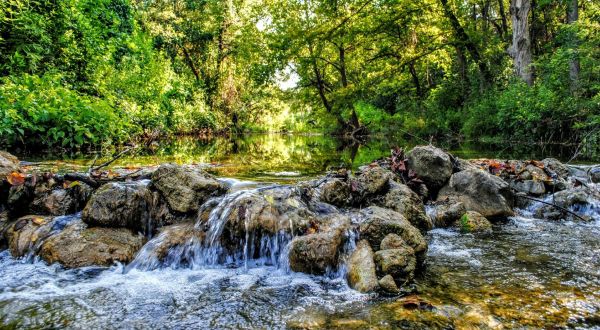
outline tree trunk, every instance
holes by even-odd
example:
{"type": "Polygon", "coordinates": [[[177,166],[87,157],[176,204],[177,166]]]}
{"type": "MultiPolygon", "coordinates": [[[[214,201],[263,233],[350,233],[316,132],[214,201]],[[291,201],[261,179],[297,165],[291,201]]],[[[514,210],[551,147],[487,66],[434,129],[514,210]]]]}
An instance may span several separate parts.
{"type": "Polygon", "coordinates": [[[475,44],[466,33],[464,29],[461,25],[457,18],[451,10],[447,0],[440,0],[446,17],[450,21],[453,31],[461,46],[465,48],[469,53],[475,62],[478,66],[484,85],[487,85],[491,80],[491,74],[486,64],[483,60],[475,44]]]}
{"type": "Polygon", "coordinates": [[[513,26],[512,41],[512,45],[509,49],[509,53],[513,59],[515,73],[524,81],[531,86],[534,80],[533,71],[531,66],[532,62],[531,43],[529,32],[528,16],[530,9],[530,0],[511,0],[511,5],[510,10],[513,26]]]}
{"type": "Polygon", "coordinates": [[[498,0],[499,8],[499,13],[501,17],[502,27],[503,34],[502,37],[505,41],[506,40],[508,33],[508,25],[506,16],[505,11],[504,4],[504,0],[498,0]]]}
{"type": "MultiPolygon", "coordinates": [[[[570,46],[573,53],[570,60],[569,65],[569,75],[571,83],[571,90],[573,91],[577,89],[578,82],[579,78],[580,66],[579,60],[577,52],[578,43],[577,34],[575,30],[570,31],[571,34],[569,40],[570,46]]],[[[578,19],[578,0],[569,0],[568,4],[567,13],[567,24],[575,24],[578,19]]]]}
{"type": "Polygon", "coordinates": [[[419,98],[422,96],[422,91],[418,75],[416,69],[414,65],[414,62],[410,62],[408,65],[409,71],[411,75],[412,79],[416,89],[416,93],[419,98]]]}

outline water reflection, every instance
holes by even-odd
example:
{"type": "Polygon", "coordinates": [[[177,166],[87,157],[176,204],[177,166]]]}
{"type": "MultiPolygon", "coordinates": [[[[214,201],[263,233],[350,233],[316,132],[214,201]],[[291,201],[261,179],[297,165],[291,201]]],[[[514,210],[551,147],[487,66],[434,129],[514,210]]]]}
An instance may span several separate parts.
{"type": "MultiPolygon", "coordinates": [[[[389,155],[391,148],[397,146],[408,148],[425,143],[421,141],[411,141],[392,136],[382,136],[372,137],[363,142],[324,135],[255,134],[230,137],[214,137],[207,140],[192,136],[179,137],[162,141],[144,149],[138,149],[134,155],[130,155],[119,160],[112,165],[116,167],[130,167],[156,165],[167,162],[183,164],[203,164],[216,175],[228,177],[249,178],[253,180],[282,181],[297,180],[324,173],[329,168],[343,167],[352,169],[389,155]]],[[[569,149],[520,145],[510,147],[474,144],[447,145],[440,145],[461,158],[506,158],[541,159],[545,157],[553,157],[561,159],[570,158],[569,149]]],[[[40,154],[17,154],[22,159],[34,162],[42,162],[41,166],[56,171],[65,171],[81,168],[86,170],[96,154],[84,153],[67,155],[50,153],[40,154]]],[[[108,159],[110,155],[104,155],[104,159],[108,159]]]]}

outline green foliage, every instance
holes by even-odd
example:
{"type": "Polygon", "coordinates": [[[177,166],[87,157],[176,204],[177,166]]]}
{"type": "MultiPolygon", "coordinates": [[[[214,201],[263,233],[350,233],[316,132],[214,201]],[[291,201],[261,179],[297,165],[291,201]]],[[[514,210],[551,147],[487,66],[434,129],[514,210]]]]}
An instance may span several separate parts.
{"type": "Polygon", "coordinates": [[[119,113],[104,100],[79,94],[61,85],[61,76],[48,74],[41,77],[25,75],[2,79],[0,86],[0,141],[9,145],[27,145],[31,146],[42,145],[53,147],[75,148],[87,145],[93,145],[123,142],[128,137],[127,132],[130,128],[127,122],[122,120],[119,113]]]}

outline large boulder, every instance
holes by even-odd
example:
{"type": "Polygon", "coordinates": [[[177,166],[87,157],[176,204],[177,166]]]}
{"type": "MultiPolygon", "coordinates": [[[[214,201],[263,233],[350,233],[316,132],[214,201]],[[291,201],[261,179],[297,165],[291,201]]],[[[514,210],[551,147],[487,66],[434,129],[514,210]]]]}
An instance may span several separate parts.
{"type": "Polygon", "coordinates": [[[378,282],[376,274],[373,252],[367,240],[360,240],[357,245],[356,248],[351,255],[348,261],[348,274],[347,276],[349,285],[356,290],[362,292],[370,292],[375,290],[378,286],[378,282]]]}
{"type": "Polygon", "coordinates": [[[431,218],[427,215],[422,201],[416,193],[411,190],[408,186],[395,182],[391,182],[389,190],[383,198],[383,206],[392,209],[401,214],[412,224],[420,230],[425,231],[432,229],[433,225],[431,218]]]}
{"type": "Polygon", "coordinates": [[[413,249],[420,263],[424,261],[427,248],[427,243],[420,231],[416,228],[401,214],[395,211],[375,206],[371,206],[360,211],[358,216],[360,237],[368,240],[371,246],[376,251],[380,250],[380,244],[385,237],[390,234],[396,234],[413,249]]]}
{"type": "Polygon", "coordinates": [[[19,161],[16,157],[9,153],[5,151],[0,151],[0,181],[4,179],[13,172],[19,172],[19,161]]]}
{"type": "Polygon", "coordinates": [[[513,195],[507,182],[482,170],[473,169],[459,172],[452,175],[447,185],[442,188],[438,195],[438,200],[451,198],[463,203],[466,210],[479,212],[485,217],[503,217],[513,215],[512,207],[513,201],[513,195]]]}
{"type": "Polygon", "coordinates": [[[47,239],[41,247],[40,254],[41,258],[49,263],[53,263],[58,262],[66,267],[71,268],[90,266],[94,265],[99,266],[110,266],[116,262],[127,263],[131,261],[136,253],[143,246],[144,238],[141,234],[135,234],[128,229],[122,228],[108,228],[98,227],[88,228],[86,224],[80,221],[76,221],[69,225],[61,232],[47,239]]]}
{"type": "Polygon", "coordinates": [[[431,190],[436,190],[442,187],[448,180],[452,174],[453,168],[453,164],[449,155],[441,149],[431,146],[419,146],[412,149],[407,155],[408,159],[407,165],[408,169],[414,171],[420,179],[424,181],[431,190]]]}
{"type": "Polygon", "coordinates": [[[226,186],[207,173],[202,171],[173,164],[166,164],[160,166],[152,175],[152,184],[164,197],[167,201],[170,208],[177,212],[183,213],[196,212],[199,206],[203,203],[210,197],[220,195],[226,191],[226,186]]]}
{"type": "Polygon", "coordinates": [[[108,183],[100,187],[92,196],[83,211],[82,216],[82,220],[91,226],[95,226],[119,228],[128,228],[137,231],[148,232],[151,219],[150,215],[150,211],[152,204],[152,195],[145,182],[133,182],[131,183],[108,183]]]}
{"type": "Polygon", "coordinates": [[[345,240],[352,221],[346,216],[338,214],[328,216],[327,220],[323,221],[324,225],[319,228],[317,232],[303,236],[296,237],[292,240],[289,255],[289,259],[290,267],[293,271],[314,274],[324,274],[329,270],[333,270],[337,267],[339,254],[345,240]]]}

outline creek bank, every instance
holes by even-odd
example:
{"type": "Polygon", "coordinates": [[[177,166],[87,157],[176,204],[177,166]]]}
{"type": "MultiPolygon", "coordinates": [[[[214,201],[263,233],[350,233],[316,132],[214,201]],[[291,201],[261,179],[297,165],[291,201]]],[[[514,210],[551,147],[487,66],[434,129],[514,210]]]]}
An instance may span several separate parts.
{"type": "MultiPolygon", "coordinates": [[[[435,147],[426,146],[415,148],[400,159],[385,159],[362,167],[355,174],[342,169],[320,178],[291,185],[278,185],[228,193],[228,184],[195,167],[168,164],[146,169],[137,175],[127,172],[112,179],[83,173],[60,175],[24,171],[14,157],[0,152],[0,169],[3,174],[0,186],[0,242],[9,248],[14,256],[38,255],[48,263],[58,262],[70,268],[94,265],[108,266],[117,261],[147,269],[165,266],[167,261],[172,266],[243,263],[268,256],[263,263],[289,268],[294,271],[320,275],[334,273],[345,263],[349,285],[362,292],[381,291],[394,294],[413,279],[424,265],[428,247],[424,234],[434,227],[455,227],[470,233],[485,233],[492,229],[491,222],[514,214],[519,194],[538,197],[555,190],[553,197],[561,207],[571,208],[589,204],[591,191],[585,186],[576,187],[571,169],[555,160],[533,161],[461,160],[435,147]]],[[[553,211],[546,208],[540,208],[541,215],[553,211]]]]}

